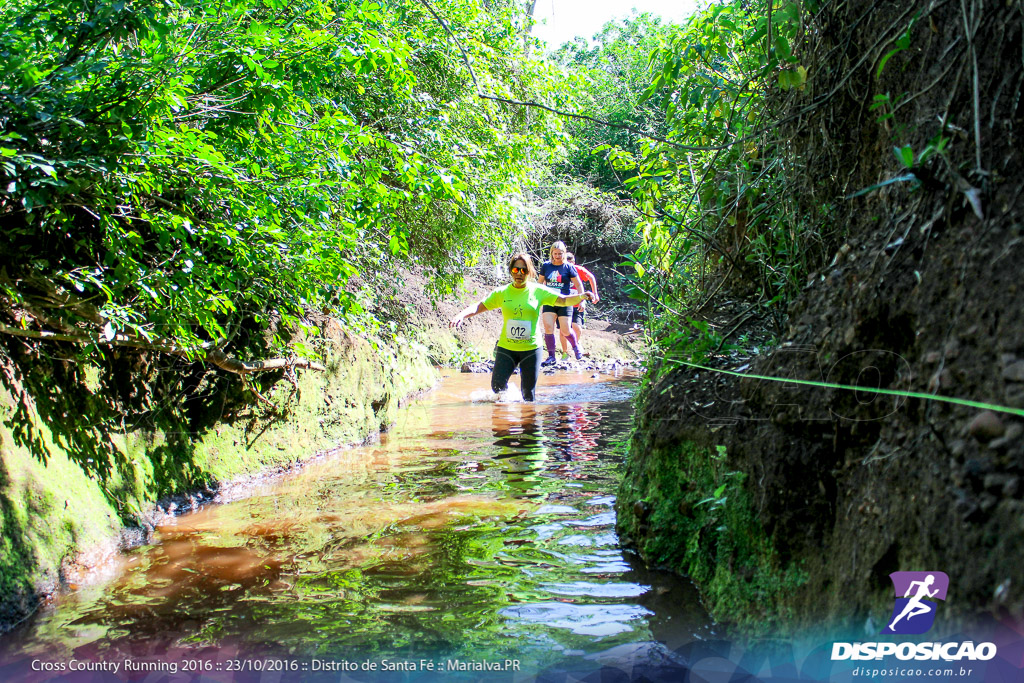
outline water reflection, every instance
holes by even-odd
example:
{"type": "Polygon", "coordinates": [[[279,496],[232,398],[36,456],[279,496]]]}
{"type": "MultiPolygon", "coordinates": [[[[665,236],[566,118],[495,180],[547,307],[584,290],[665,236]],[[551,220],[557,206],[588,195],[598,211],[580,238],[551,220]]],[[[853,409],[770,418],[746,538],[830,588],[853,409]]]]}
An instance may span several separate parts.
{"type": "Polygon", "coordinates": [[[0,643],[2,658],[34,654],[149,652],[185,656],[210,646],[237,653],[312,655],[516,657],[536,669],[569,657],[585,657],[635,643],[688,642],[707,634],[707,620],[690,586],[670,576],[636,567],[617,546],[613,503],[630,417],[630,387],[580,376],[544,377],[537,404],[473,402],[467,398],[486,384],[487,376],[454,376],[427,400],[405,412],[399,425],[374,446],[349,450],[313,463],[297,475],[277,481],[247,499],[186,515],[159,529],[156,544],[127,554],[121,576],[107,584],[65,596],[27,627],[0,643]]]}
{"type": "Polygon", "coordinates": [[[543,436],[536,406],[532,404],[493,404],[491,411],[491,427],[494,438],[494,445],[498,450],[493,457],[517,457],[531,459],[531,455],[543,459],[544,453],[543,436]]]}
{"type": "Polygon", "coordinates": [[[546,602],[502,609],[502,613],[513,618],[545,626],[566,629],[577,635],[604,637],[617,635],[631,630],[630,622],[651,615],[649,611],[638,605],[619,604],[605,605],[582,605],[558,602],[546,602]]]}
{"type": "Polygon", "coordinates": [[[555,472],[564,478],[581,479],[586,477],[583,463],[596,460],[601,447],[598,442],[603,414],[600,404],[535,406],[530,404],[493,404],[492,409],[492,431],[496,453],[494,457],[514,459],[507,471],[511,474],[526,475],[543,471],[555,472]]]}

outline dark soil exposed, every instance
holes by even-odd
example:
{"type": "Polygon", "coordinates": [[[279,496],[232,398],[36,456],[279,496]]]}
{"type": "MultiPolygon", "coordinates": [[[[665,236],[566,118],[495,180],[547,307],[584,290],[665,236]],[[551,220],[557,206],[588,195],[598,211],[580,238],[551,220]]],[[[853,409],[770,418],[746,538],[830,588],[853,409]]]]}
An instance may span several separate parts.
{"type": "MultiPolygon", "coordinates": [[[[789,322],[774,351],[751,362],[721,357],[718,364],[756,374],[929,393],[1024,410],[1024,292],[1019,270],[1024,254],[1024,161],[1021,157],[1023,12],[1019,3],[921,2],[882,4],[856,1],[829,5],[822,10],[806,56],[812,76],[806,91],[792,95],[784,128],[807,171],[805,187],[792,188],[806,198],[808,215],[819,216],[827,255],[787,313],[789,322]],[[910,179],[857,193],[908,172],[899,166],[892,147],[909,144],[917,154],[939,135],[948,139],[946,150],[914,165],[910,179]],[[883,121],[871,105],[877,93],[901,94],[896,115],[883,121]],[[893,56],[879,77],[878,63],[910,24],[911,48],[893,56]]],[[[668,374],[647,393],[634,453],[688,441],[726,445],[730,468],[744,472],[757,515],[784,562],[800,564],[809,579],[788,598],[799,623],[819,623],[823,617],[862,625],[891,607],[890,571],[942,570],[951,577],[950,594],[942,609],[947,617],[986,611],[1024,615],[1024,425],[1020,412],[990,411],[947,403],[716,376],[681,368],[668,374]]]]}

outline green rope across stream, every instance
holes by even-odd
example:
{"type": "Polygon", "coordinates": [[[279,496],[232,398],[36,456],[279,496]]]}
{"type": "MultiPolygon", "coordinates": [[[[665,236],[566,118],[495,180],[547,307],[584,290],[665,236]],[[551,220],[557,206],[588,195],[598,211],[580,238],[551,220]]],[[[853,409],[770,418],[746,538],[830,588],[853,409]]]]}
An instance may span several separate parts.
{"type": "Polygon", "coordinates": [[[713,368],[681,360],[663,357],[663,360],[703,370],[725,374],[738,377],[804,385],[824,388],[856,391],[936,401],[1006,413],[1024,418],[1024,409],[1013,408],[983,402],[919,392],[875,388],[850,385],[845,385],[809,380],[800,380],[753,374],[747,374],[735,371],[713,368]]]}

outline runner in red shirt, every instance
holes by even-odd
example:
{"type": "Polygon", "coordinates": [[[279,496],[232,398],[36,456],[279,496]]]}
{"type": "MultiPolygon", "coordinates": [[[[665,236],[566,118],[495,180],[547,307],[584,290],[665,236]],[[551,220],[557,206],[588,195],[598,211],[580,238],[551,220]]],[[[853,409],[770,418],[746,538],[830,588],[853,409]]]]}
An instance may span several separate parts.
{"type": "MultiPolygon", "coordinates": [[[[581,284],[589,282],[594,295],[593,302],[597,303],[599,299],[596,278],[588,269],[576,264],[574,254],[570,252],[565,252],[564,257],[565,262],[576,267],[581,284]]],[[[578,345],[585,322],[586,310],[584,301],[572,309],[571,323],[578,345]]],[[[561,339],[561,344],[564,360],[568,358],[567,343],[567,337],[563,335],[561,339]]],[[[576,294],[580,294],[573,287],[569,292],[576,294]]]]}

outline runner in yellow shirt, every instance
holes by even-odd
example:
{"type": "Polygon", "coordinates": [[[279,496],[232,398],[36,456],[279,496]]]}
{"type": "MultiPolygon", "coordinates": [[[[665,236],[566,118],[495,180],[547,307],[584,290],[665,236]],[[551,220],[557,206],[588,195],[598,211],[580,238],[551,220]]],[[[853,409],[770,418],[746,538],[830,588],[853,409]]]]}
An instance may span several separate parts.
{"type": "Polygon", "coordinates": [[[450,326],[455,327],[469,317],[500,307],[503,315],[503,327],[495,349],[495,363],[491,385],[494,392],[499,393],[507,388],[508,382],[516,367],[521,367],[521,386],[523,398],[529,401],[534,400],[534,392],[540,372],[542,354],[541,349],[544,342],[540,322],[541,308],[546,305],[563,306],[573,306],[583,301],[592,301],[592,294],[588,292],[580,295],[562,296],[550,289],[530,280],[537,275],[531,257],[524,252],[519,252],[510,259],[508,266],[512,281],[510,285],[492,292],[483,300],[467,307],[450,321],[450,326]]]}

